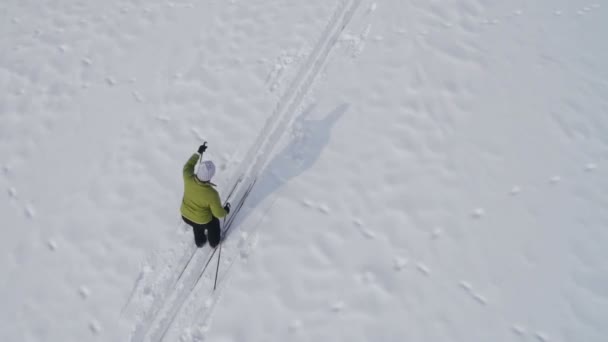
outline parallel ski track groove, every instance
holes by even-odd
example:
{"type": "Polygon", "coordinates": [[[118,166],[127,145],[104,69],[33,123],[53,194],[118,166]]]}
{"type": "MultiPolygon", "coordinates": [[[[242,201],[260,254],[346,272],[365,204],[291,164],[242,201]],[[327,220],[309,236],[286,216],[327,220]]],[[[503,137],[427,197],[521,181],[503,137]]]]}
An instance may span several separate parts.
{"type": "MultiPolygon", "coordinates": [[[[247,179],[246,195],[251,190],[259,173],[265,165],[270,155],[293,120],[302,101],[314,82],[326,61],[338,38],[352,18],[362,0],[341,0],[338,5],[306,62],[301,67],[288,88],[278,101],[272,114],[268,119],[241,164],[238,181],[234,185],[235,189],[243,179],[247,179]]],[[[172,301],[164,300],[162,306],[140,335],[142,337],[131,341],[138,342],[145,340],[147,336],[153,337],[151,341],[160,342],[166,336],[186,300],[193,291],[202,275],[195,272],[187,272],[182,282],[191,282],[194,277],[190,274],[197,274],[196,283],[189,289],[182,284],[166,297],[176,298],[172,301]],[[169,316],[158,314],[169,305],[169,316]],[[160,335],[153,332],[160,331],[160,335]]],[[[226,234],[236,216],[235,211],[231,218],[226,234]]],[[[207,310],[206,321],[212,310],[207,310]]],[[[207,261],[207,265],[213,255],[214,250],[207,261]]],[[[188,264],[196,254],[195,250],[188,264]]],[[[196,267],[199,263],[195,262],[192,267],[196,267]]],[[[176,283],[180,283],[180,277],[176,283]]]]}
{"type": "MultiPolygon", "coordinates": [[[[315,71],[315,65],[322,65],[325,61],[324,57],[320,62],[320,53],[325,45],[328,41],[340,20],[347,11],[347,6],[351,0],[341,0],[305,63],[301,67],[285,92],[278,101],[271,116],[267,120],[256,140],[246,155],[241,165],[246,167],[249,166],[246,170],[242,170],[240,174],[250,175],[254,174],[256,177],[266,158],[277,143],[280,137],[275,135],[284,133],[286,127],[290,120],[285,120],[293,117],[295,114],[292,108],[300,105],[303,94],[307,93],[314,78],[318,74],[320,67],[315,71]],[[313,75],[309,82],[305,81],[312,71],[313,75]]],[[[361,0],[352,0],[358,5],[361,0]]],[[[344,27],[340,27],[340,32],[344,27]]]]}
{"type": "MultiPolygon", "coordinates": [[[[190,294],[194,289],[199,277],[207,267],[216,250],[211,250],[208,245],[201,249],[197,249],[193,258],[197,260],[193,263],[190,271],[183,274],[185,274],[177,283],[176,290],[169,294],[168,298],[169,300],[165,300],[165,304],[157,313],[149,328],[143,336],[144,341],[148,335],[149,340],[160,340],[172,323],[190,294]],[[196,271],[201,269],[203,271],[196,271]]],[[[241,197],[233,213],[228,219],[223,230],[229,229],[232,225],[236,217],[238,212],[243,205],[245,198],[241,197]]]]}
{"type": "MultiPolygon", "coordinates": [[[[156,319],[166,304],[167,298],[171,296],[173,292],[172,289],[175,289],[192,260],[200,249],[198,248],[193,248],[190,253],[186,253],[185,257],[177,264],[184,264],[178,276],[172,281],[170,286],[168,286],[164,292],[158,305],[151,307],[147,315],[148,320],[141,326],[136,326],[136,328],[131,339],[132,342],[142,342],[150,329],[152,324],[156,319]]],[[[228,201],[231,197],[238,186],[241,182],[243,178],[239,178],[234,184],[225,200],[228,201]]]]}
{"type": "MultiPolygon", "coordinates": [[[[213,249],[208,257],[200,259],[201,264],[206,260],[201,272],[199,267],[195,268],[183,282],[181,287],[177,287],[182,290],[174,296],[176,296],[174,301],[168,303],[167,308],[163,314],[158,316],[159,318],[159,323],[164,322],[155,329],[150,332],[152,341],[160,341],[164,336],[173,323],[177,315],[180,311],[184,303],[188,298],[206,269],[215,253],[216,249],[213,249]]],[[[232,225],[244,203],[249,192],[247,190],[244,195],[239,200],[234,213],[230,217],[224,228],[222,233],[225,233],[232,225]]],[[[251,190],[251,186],[247,189],[251,190]]]]}
{"type": "MultiPolygon", "coordinates": [[[[256,163],[247,169],[242,177],[257,177],[261,169],[276,145],[289,126],[301,103],[324,65],[331,51],[335,45],[340,35],[351,20],[360,4],[361,0],[342,1],[334,14],[309,58],[297,75],[294,81],[277,106],[271,117],[265,126],[260,137],[266,137],[263,150],[249,159],[256,163]],[[274,125],[272,132],[268,135],[269,131],[274,125]],[[292,98],[290,102],[286,102],[288,98],[292,98]]],[[[221,296],[224,285],[219,285],[217,292],[217,300],[213,301],[213,305],[204,312],[203,323],[208,320],[215,305],[221,296]]],[[[171,326],[168,326],[160,339],[153,341],[162,342],[171,326]]],[[[224,278],[228,277],[227,273],[224,278]]]]}
{"type": "MultiPolygon", "coordinates": [[[[188,292],[188,294],[184,296],[184,301],[180,302],[176,308],[176,311],[171,313],[169,322],[165,326],[159,339],[154,339],[157,341],[162,341],[172,325],[184,302],[188,298],[190,294],[196,287],[200,280],[203,276],[205,272],[217,250],[216,247],[208,257],[204,267],[197,277],[195,282],[188,292]]],[[[251,190],[255,184],[255,179],[250,185],[239,202],[235,209],[234,216],[231,216],[231,220],[226,225],[222,231],[222,240],[233,225],[234,219],[243,206],[251,190]]]]}
{"type": "MultiPolygon", "coordinates": [[[[314,82],[314,80],[323,66],[332,49],[335,45],[340,35],[353,17],[361,3],[361,0],[353,0],[346,10],[342,11],[342,15],[337,18],[342,18],[341,23],[333,35],[328,37],[328,43],[319,58],[315,60],[313,67],[310,71],[309,77],[303,82],[303,89],[300,90],[289,107],[290,113],[294,113],[314,82]]],[[[198,310],[196,315],[197,325],[202,326],[206,324],[210,318],[215,306],[220,300],[223,294],[224,286],[228,280],[229,274],[227,269],[224,276],[218,282],[218,286],[217,290],[213,292],[216,298],[212,302],[210,307],[205,307],[204,311],[198,310]]],[[[282,134],[285,130],[281,129],[281,124],[274,133],[281,132],[282,134]]],[[[283,125],[288,126],[285,120],[283,125]]],[[[280,139],[280,136],[275,139],[280,139]]],[[[163,342],[161,340],[156,342],[163,342]]]]}

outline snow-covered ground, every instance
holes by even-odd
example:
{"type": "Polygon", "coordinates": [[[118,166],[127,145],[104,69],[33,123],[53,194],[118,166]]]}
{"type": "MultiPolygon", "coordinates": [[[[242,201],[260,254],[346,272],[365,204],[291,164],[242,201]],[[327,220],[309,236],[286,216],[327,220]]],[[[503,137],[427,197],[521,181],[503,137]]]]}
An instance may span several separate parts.
{"type": "Polygon", "coordinates": [[[608,5],[598,1],[371,0],[293,1],[245,0],[195,2],[184,0],[12,1],[0,3],[0,187],[4,188],[0,203],[0,341],[158,341],[164,333],[164,341],[480,341],[599,342],[608,339],[608,131],[608,5]],[[209,141],[208,157],[220,167],[215,180],[224,199],[240,174],[247,176],[231,200],[234,204],[256,174],[257,180],[223,247],[217,291],[212,292],[216,258],[191,293],[187,291],[210,250],[199,250],[180,281],[173,280],[192,249],[192,235],[179,220],[183,164],[203,140],[209,141]]]}

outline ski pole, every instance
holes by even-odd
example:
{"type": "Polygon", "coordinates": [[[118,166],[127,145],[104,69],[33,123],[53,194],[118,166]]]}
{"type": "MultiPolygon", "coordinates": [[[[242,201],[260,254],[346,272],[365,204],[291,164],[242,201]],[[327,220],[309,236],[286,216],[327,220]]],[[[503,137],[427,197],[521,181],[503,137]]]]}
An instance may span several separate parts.
{"type": "MultiPolygon", "coordinates": [[[[220,260],[221,256],[221,250],[223,238],[220,229],[220,236],[219,249],[218,260],[216,268],[216,272],[215,277],[214,286],[213,290],[215,291],[217,283],[217,279],[219,271],[220,260]]],[[[223,219],[223,226],[225,227],[227,214],[223,219]]]]}
{"type": "Polygon", "coordinates": [[[214,286],[213,290],[215,291],[217,283],[218,274],[219,272],[219,268],[221,256],[222,244],[221,240],[220,239],[219,248],[218,260],[216,268],[216,273],[215,277],[214,286]]]}

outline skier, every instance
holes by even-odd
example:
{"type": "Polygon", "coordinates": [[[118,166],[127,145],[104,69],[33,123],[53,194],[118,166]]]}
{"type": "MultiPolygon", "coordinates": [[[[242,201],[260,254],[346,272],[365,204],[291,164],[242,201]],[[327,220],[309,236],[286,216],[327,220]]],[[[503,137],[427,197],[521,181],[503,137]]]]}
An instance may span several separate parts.
{"type": "Polygon", "coordinates": [[[219,244],[221,237],[221,231],[219,219],[224,217],[230,212],[230,202],[222,207],[218,192],[214,188],[215,184],[211,183],[211,179],[215,173],[215,164],[211,161],[202,161],[199,165],[196,174],[194,169],[197,162],[207,148],[206,143],[199,147],[198,152],[192,155],[183,167],[184,191],[182,203],[180,210],[183,220],[193,228],[195,243],[198,248],[202,248],[208,239],[211,247],[214,248],[219,244]]]}

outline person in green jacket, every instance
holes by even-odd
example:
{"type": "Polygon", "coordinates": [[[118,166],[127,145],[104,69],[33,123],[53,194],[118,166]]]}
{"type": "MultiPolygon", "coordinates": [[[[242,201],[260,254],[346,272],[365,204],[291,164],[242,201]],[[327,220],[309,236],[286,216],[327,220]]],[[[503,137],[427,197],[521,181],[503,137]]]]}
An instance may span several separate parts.
{"type": "Polygon", "coordinates": [[[198,152],[192,155],[183,167],[184,193],[180,210],[183,220],[193,228],[195,243],[197,247],[201,248],[208,240],[211,247],[214,248],[219,244],[221,237],[221,231],[219,219],[224,217],[230,212],[230,204],[228,203],[222,208],[220,197],[211,180],[215,173],[215,164],[211,161],[202,161],[195,174],[195,166],[208,146],[204,144],[199,147],[198,152]]]}

